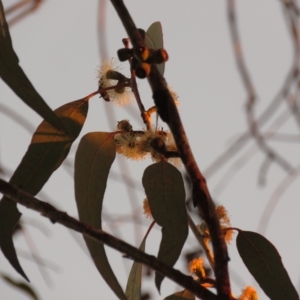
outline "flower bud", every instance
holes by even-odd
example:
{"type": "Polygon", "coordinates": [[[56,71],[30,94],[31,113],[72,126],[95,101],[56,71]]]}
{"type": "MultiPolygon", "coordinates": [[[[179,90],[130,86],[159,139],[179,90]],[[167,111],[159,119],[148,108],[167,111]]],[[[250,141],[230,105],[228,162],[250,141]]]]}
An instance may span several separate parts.
{"type": "Polygon", "coordinates": [[[161,48],[161,49],[156,50],[152,53],[151,54],[147,61],[147,62],[151,63],[160,64],[167,61],[169,57],[167,51],[165,49],[161,48]]]}
{"type": "Polygon", "coordinates": [[[125,87],[116,87],[114,90],[116,93],[121,94],[125,92],[125,87]]]}
{"type": "Polygon", "coordinates": [[[129,122],[128,120],[121,120],[123,121],[119,121],[117,127],[118,129],[126,132],[130,132],[132,130],[132,126],[129,122]]]}
{"type": "Polygon", "coordinates": [[[124,61],[125,61],[129,59],[133,56],[133,49],[124,48],[117,50],[117,53],[119,60],[123,62],[124,61]]]}
{"type": "Polygon", "coordinates": [[[147,77],[150,73],[151,69],[151,65],[147,63],[141,63],[137,65],[135,69],[136,75],[137,77],[142,79],[147,77]]]}
{"type": "Polygon", "coordinates": [[[129,38],[124,38],[123,37],[122,42],[125,47],[125,48],[129,48],[130,40],[129,38]]]}
{"type": "Polygon", "coordinates": [[[117,80],[119,81],[124,79],[125,77],[125,76],[117,71],[109,70],[108,72],[107,70],[106,77],[108,79],[117,80]]]}
{"type": "Polygon", "coordinates": [[[145,46],[140,46],[135,49],[135,53],[136,57],[142,61],[146,61],[149,57],[150,52],[148,48],[145,46]]]}

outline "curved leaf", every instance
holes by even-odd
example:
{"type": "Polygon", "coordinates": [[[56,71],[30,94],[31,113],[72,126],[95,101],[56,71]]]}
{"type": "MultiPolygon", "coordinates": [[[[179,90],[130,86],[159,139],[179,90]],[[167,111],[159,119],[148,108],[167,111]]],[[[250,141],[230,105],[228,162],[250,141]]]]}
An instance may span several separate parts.
{"type": "MultiPolygon", "coordinates": [[[[162,228],[162,238],[158,255],[158,259],[170,266],[173,266],[176,262],[180,254],[188,234],[188,225],[187,214],[185,204],[185,194],[184,185],[181,173],[173,166],[167,162],[161,161],[163,162],[156,163],[146,168],[142,180],[149,203],[152,215],[154,219],[162,228]]],[[[155,281],[157,289],[160,290],[161,281],[165,278],[160,274],[156,272],[155,281]]]]}
{"type": "Polygon", "coordinates": [[[273,300],[294,300],[299,299],[299,296],[291,281],[287,272],[283,265],[280,255],[274,245],[261,235],[257,233],[248,231],[239,231],[236,241],[238,250],[241,257],[246,266],[268,297],[273,300]]]}
{"type": "Polygon", "coordinates": [[[177,292],[165,298],[164,300],[195,300],[195,295],[191,293],[191,292],[187,290],[182,290],[184,291],[177,292]]]}
{"type": "MultiPolygon", "coordinates": [[[[145,37],[145,43],[148,48],[155,49],[155,50],[163,48],[163,36],[161,23],[158,21],[153,23],[152,23],[146,32],[145,37]]],[[[162,64],[157,64],[157,67],[161,74],[162,75],[164,74],[165,64],[166,63],[160,63],[162,64]]]]}
{"type": "MultiPolygon", "coordinates": [[[[141,288],[142,272],[142,268],[143,264],[134,261],[129,275],[125,294],[127,298],[127,300],[140,300],[141,298],[141,288]]],[[[140,250],[144,252],[145,248],[146,240],[150,231],[155,223],[154,221],[150,226],[144,238],[143,239],[139,249],[140,250]]]]}
{"type": "Polygon", "coordinates": [[[0,275],[3,279],[5,281],[13,287],[23,293],[28,295],[31,299],[36,300],[40,299],[39,298],[33,288],[24,282],[18,281],[16,281],[10,278],[10,277],[3,274],[0,274],[0,275]]]}
{"type": "Polygon", "coordinates": [[[22,69],[19,65],[19,60],[13,48],[11,39],[3,8],[2,1],[0,0],[0,76],[3,80],[20,98],[23,101],[30,107],[34,110],[44,119],[57,128],[67,133],[66,129],[57,116],[42,98],[35,89],[22,69]]]}
{"type": "MultiPolygon", "coordinates": [[[[51,175],[61,164],[68,154],[71,146],[74,141],[78,136],[86,119],[88,108],[88,102],[82,99],[64,105],[54,111],[69,132],[68,136],[64,134],[45,121],[40,124],[34,134],[29,147],[21,162],[9,182],[15,185],[27,192],[35,195],[40,191],[51,175]]],[[[28,280],[19,263],[17,258],[12,239],[13,230],[21,215],[16,206],[16,203],[4,196],[0,203],[0,244],[2,252],[19,274],[28,280]]]]}
{"type": "MultiPolygon", "coordinates": [[[[100,229],[102,228],[101,221],[102,204],[109,172],[111,165],[115,158],[116,152],[114,139],[112,133],[100,132],[92,132],[85,135],[81,140],[76,153],[75,160],[75,195],[80,221],[84,222],[100,229]]],[[[126,297],[113,272],[110,266],[105,252],[104,245],[87,237],[84,237],[86,243],[95,264],[98,270],[106,282],[120,299],[126,300],[126,297]]]]}

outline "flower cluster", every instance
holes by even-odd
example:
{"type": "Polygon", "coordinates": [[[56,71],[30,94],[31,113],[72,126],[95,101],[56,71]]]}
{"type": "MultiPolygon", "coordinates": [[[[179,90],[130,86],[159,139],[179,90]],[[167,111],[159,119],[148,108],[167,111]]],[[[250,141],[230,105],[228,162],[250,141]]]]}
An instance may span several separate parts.
{"type": "MultiPolygon", "coordinates": [[[[121,154],[130,159],[135,160],[139,160],[144,159],[150,156],[155,161],[160,161],[163,157],[163,154],[158,152],[154,149],[153,144],[157,140],[162,143],[167,152],[170,151],[177,151],[177,150],[172,134],[169,132],[161,130],[149,130],[133,131],[131,125],[127,120],[119,121],[117,128],[122,132],[115,134],[116,151],[121,154]]],[[[179,165],[179,158],[175,157],[169,158],[163,158],[165,159],[177,166],[179,165]]]]}
{"type": "Polygon", "coordinates": [[[104,88],[108,88],[114,86],[118,86],[114,88],[106,90],[104,93],[101,93],[102,96],[107,95],[107,101],[110,101],[118,106],[122,106],[127,105],[133,102],[134,97],[132,91],[128,85],[129,79],[120,73],[120,67],[117,63],[117,59],[111,58],[113,59],[103,61],[103,62],[98,71],[98,76],[97,74],[98,79],[99,89],[104,88]]]}

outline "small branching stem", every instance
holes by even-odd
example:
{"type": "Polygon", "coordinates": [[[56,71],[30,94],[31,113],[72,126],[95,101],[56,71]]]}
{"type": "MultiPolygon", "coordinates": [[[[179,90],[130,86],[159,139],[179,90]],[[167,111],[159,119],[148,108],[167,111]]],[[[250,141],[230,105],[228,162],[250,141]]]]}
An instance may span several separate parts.
{"type": "MultiPolygon", "coordinates": [[[[228,269],[228,263],[229,259],[226,245],[219,221],[215,211],[215,207],[207,187],[205,179],[199,169],[192,152],[184,129],[180,117],[173,99],[167,87],[166,81],[159,72],[154,64],[152,64],[150,73],[148,79],[153,93],[153,97],[158,113],[162,120],[167,123],[174,137],[182,161],[191,180],[193,186],[192,191],[194,203],[198,208],[209,229],[214,252],[215,264],[216,287],[219,299],[228,300],[232,300],[228,269]]],[[[142,47],[146,47],[143,39],[140,33],[136,27],[127,9],[122,0],[111,0],[112,3],[129,37],[135,52],[142,47]]],[[[135,53],[137,57],[139,53],[135,53]]]]}

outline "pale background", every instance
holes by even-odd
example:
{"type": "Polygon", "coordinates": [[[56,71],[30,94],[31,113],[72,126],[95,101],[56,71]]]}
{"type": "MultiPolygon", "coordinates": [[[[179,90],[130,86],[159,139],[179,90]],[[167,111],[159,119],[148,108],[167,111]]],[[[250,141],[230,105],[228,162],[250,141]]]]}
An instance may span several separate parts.
{"type": "MultiPolygon", "coordinates": [[[[245,111],[246,94],[236,68],[227,20],[226,1],[160,1],[126,0],[126,4],[137,26],[146,29],[153,21],[162,21],[165,47],[171,57],[166,66],[165,76],[168,82],[179,95],[181,116],[200,169],[204,171],[240,134],[247,130],[245,111]]],[[[14,48],[26,73],[35,87],[53,109],[71,101],[82,98],[97,89],[96,69],[101,64],[98,34],[98,1],[60,0],[46,0],[36,12],[12,26],[11,32],[14,48]]],[[[68,230],[59,225],[54,225],[36,213],[20,207],[27,236],[48,265],[56,270],[46,269],[47,285],[35,263],[22,257],[23,252],[31,253],[23,235],[19,235],[14,239],[21,264],[42,300],[59,299],[115,299],[114,295],[106,285],[89,258],[79,246],[68,230]]],[[[283,15],[280,1],[239,0],[237,4],[239,25],[247,63],[258,93],[257,116],[262,111],[280,88],[292,62],[292,45],[283,15]]],[[[257,231],[263,211],[275,190],[287,174],[276,165],[272,165],[268,173],[266,187],[258,186],[259,169],[264,158],[262,152],[258,152],[236,175],[221,194],[216,188],[225,175],[232,165],[241,155],[236,156],[213,176],[208,177],[208,185],[216,202],[222,204],[228,209],[233,226],[246,230],[257,231]]],[[[112,222],[104,222],[102,228],[138,246],[151,222],[142,215],[142,203],[144,196],[141,180],[144,168],[153,162],[149,159],[144,162],[132,162],[118,157],[114,163],[104,202],[106,216],[111,215],[112,222]],[[136,186],[128,191],[122,181],[122,174],[126,174],[136,186]],[[134,224],[130,216],[134,213],[137,218],[134,224]],[[123,217],[123,222],[116,221],[123,217]]],[[[295,286],[300,290],[299,277],[299,190],[296,180],[283,195],[275,209],[265,234],[276,246],[295,286]]],[[[0,120],[0,164],[8,176],[17,167],[28,146],[33,132],[41,121],[40,117],[21,102],[1,80],[0,85],[0,104],[17,112],[32,125],[28,130],[3,113],[0,120]]],[[[131,108],[118,108],[96,97],[90,100],[89,114],[81,135],[91,131],[110,131],[121,119],[129,119],[136,130],[144,126],[138,116],[138,108],[134,103],[131,108]]],[[[50,179],[38,197],[77,217],[71,168],[61,167],[50,179]]],[[[106,5],[106,22],[107,57],[116,57],[116,51],[122,47],[121,40],[126,34],[112,6],[107,0],[106,5]]],[[[258,287],[238,256],[234,239],[229,247],[233,291],[237,296],[246,284],[258,287]]],[[[121,285],[125,288],[131,262],[115,251],[109,249],[107,253],[121,285]]],[[[173,292],[183,289],[164,279],[160,297],[152,279],[144,281],[142,290],[151,293],[153,299],[162,299],[173,292]]],[[[298,144],[272,142],[271,145],[279,151],[294,165],[298,164],[298,144]]],[[[29,299],[0,280],[1,299],[29,299]]],[[[151,233],[147,241],[146,252],[156,254],[160,237],[160,230],[157,226],[151,233]]],[[[142,99],[147,108],[153,105],[151,93],[146,81],[138,81],[142,99]]],[[[16,280],[21,279],[0,254],[0,272],[8,274],[16,280]]],[[[281,130],[287,133],[299,133],[292,118],[281,130]]],[[[184,252],[192,250],[197,246],[191,234],[184,252]]],[[[187,266],[181,261],[174,266],[187,274],[187,266]]],[[[68,161],[72,163],[78,139],[72,148],[68,161]]],[[[124,74],[129,75],[128,63],[123,63],[124,74]]],[[[16,1],[3,0],[3,4],[6,8],[16,1]]],[[[268,299],[260,290],[260,299],[268,299]]],[[[282,104],[282,112],[287,106],[282,104]]]]}

